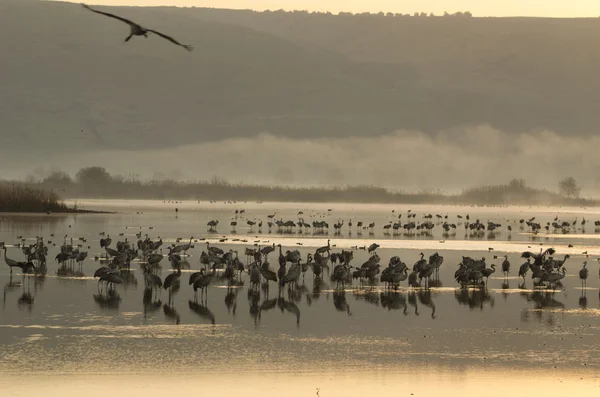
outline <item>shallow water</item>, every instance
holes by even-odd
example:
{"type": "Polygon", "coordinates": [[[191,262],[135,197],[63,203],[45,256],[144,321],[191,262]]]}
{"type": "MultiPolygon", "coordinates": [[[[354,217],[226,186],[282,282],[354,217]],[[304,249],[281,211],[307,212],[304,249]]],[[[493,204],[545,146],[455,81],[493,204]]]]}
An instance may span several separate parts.
{"type": "MultiPolygon", "coordinates": [[[[145,394],[158,395],[170,387],[234,394],[239,384],[248,394],[291,395],[331,395],[364,395],[367,390],[381,394],[432,395],[442,389],[449,395],[486,390],[486,394],[499,395],[516,390],[535,390],[551,396],[567,391],[600,392],[600,284],[596,256],[600,255],[593,223],[600,215],[591,209],[450,207],[410,206],[417,214],[438,213],[456,222],[456,213],[504,224],[499,233],[464,237],[464,228],[446,237],[438,224],[430,236],[383,235],[382,225],[409,210],[409,206],[305,204],[89,201],[82,203],[85,208],[115,210],[116,214],[65,215],[1,215],[0,240],[11,246],[21,241],[34,242],[37,235],[52,241],[49,259],[56,255],[59,245],[73,237],[90,254],[78,276],[58,277],[56,261],[50,260],[46,278],[9,274],[7,266],[0,268],[0,285],[4,285],[0,322],[0,387],[18,395],[35,395],[43,388],[48,395],[73,395],[84,387],[87,393],[126,395],[143,386],[145,394]],[[388,291],[380,285],[338,287],[327,278],[315,283],[309,269],[296,291],[284,290],[281,295],[275,285],[251,294],[246,277],[238,288],[228,288],[222,281],[209,288],[207,303],[196,302],[184,271],[181,288],[169,306],[167,292],[144,302],[143,279],[137,262],[126,282],[110,294],[99,293],[93,273],[100,264],[93,257],[100,254],[100,231],[112,235],[113,247],[118,239],[138,240],[135,235],[140,230],[156,240],[160,235],[165,242],[205,238],[222,248],[242,251],[245,246],[281,243],[285,249],[299,249],[304,256],[331,238],[336,251],[378,242],[383,267],[396,254],[411,267],[422,251],[427,256],[436,251],[445,257],[436,288],[412,290],[403,285],[398,291],[388,291]],[[539,251],[540,247],[556,247],[556,257],[569,253],[567,276],[557,290],[534,290],[529,273],[524,283],[517,275],[521,250],[539,251]],[[245,219],[266,221],[277,210],[276,218],[295,219],[300,210],[308,223],[315,219],[377,222],[372,234],[343,226],[340,235],[282,234],[266,229],[250,231],[245,219]],[[486,257],[488,265],[500,265],[506,252],[513,266],[506,281],[499,271],[490,277],[487,290],[459,290],[452,276],[462,255],[486,257]],[[561,220],[587,219],[590,226],[566,235],[541,234],[534,236],[519,228],[518,219],[536,216],[536,222],[551,220],[558,214],[561,220]],[[586,259],[590,270],[587,288],[582,289],[577,273],[586,259]],[[235,209],[244,209],[234,235],[229,228],[235,209]],[[206,222],[219,219],[218,233],[207,232],[206,222]],[[32,374],[27,383],[15,381],[24,373],[32,374]],[[117,387],[106,379],[126,380],[117,387]],[[510,235],[504,225],[514,225],[510,235]]],[[[205,243],[199,240],[188,253],[192,269],[199,269],[198,257],[205,243]]],[[[355,248],[353,265],[359,266],[368,258],[368,252],[355,248]]],[[[21,249],[10,247],[7,256],[22,261],[21,249]]],[[[167,260],[163,260],[162,278],[170,272],[167,260]]]]}

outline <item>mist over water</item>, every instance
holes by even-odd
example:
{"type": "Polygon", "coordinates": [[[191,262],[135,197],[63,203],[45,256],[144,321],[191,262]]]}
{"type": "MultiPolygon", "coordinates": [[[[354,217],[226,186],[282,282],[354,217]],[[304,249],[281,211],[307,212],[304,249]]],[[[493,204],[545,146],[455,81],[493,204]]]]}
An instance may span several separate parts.
{"type": "Polygon", "coordinates": [[[4,162],[9,161],[12,166],[6,177],[43,176],[54,169],[74,173],[83,166],[98,165],[105,167],[111,173],[124,175],[135,174],[144,179],[208,180],[215,176],[234,182],[265,184],[308,185],[373,185],[410,190],[425,189],[439,189],[450,192],[477,185],[506,183],[512,178],[524,178],[529,185],[555,190],[559,179],[573,175],[583,187],[583,195],[593,195],[600,187],[600,179],[595,171],[600,164],[595,152],[600,143],[600,137],[565,137],[551,131],[539,131],[511,134],[484,125],[473,127],[441,131],[432,135],[417,131],[398,131],[388,135],[373,138],[366,137],[302,139],[283,138],[267,133],[247,138],[242,137],[201,144],[181,145],[177,147],[142,151],[131,148],[120,150],[76,150],[58,154],[42,153],[34,157],[23,158],[17,153],[3,153],[4,162]]]}

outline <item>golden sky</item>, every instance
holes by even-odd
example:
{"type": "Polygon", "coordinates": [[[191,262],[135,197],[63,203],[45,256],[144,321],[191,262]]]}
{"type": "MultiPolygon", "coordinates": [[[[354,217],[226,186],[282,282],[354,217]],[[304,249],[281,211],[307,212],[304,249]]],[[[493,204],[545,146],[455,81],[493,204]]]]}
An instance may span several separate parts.
{"type": "MultiPolygon", "coordinates": [[[[469,10],[476,16],[533,16],[556,17],[600,17],[600,0],[170,0],[88,0],[88,4],[125,5],[166,5],[250,9],[262,10],[267,9],[295,9],[337,12],[341,11],[362,12],[366,11],[371,12],[386,11],[401,13],[412,13],[416,11],[441,14],[445,11],[452,12],[469,10]]],[[[66,0],[68,1],[81,2],[81,0],[66,0]]]]}

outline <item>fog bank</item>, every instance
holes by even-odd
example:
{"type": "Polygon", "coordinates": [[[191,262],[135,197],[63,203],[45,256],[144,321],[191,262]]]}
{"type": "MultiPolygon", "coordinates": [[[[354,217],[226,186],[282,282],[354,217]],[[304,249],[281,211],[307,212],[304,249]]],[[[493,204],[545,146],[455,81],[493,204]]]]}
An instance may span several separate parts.
{"type": "Polygon", "coordinates": [[[53,170],[63,170],[72,174],[83,166],[96,165],[103,166],[111,173],[125,175],[137,175],[141,178],[192,180],[206,180],[216,176],[232,182],[297,185],[359,185],[370,184],[409,190],[428,188],[452,191],[477,185],[505,183],[512,178],[523,178],[532,186],[555,189],[559,180],[567,176],[574,176],[584,188],[584,196],[600,188],[600,177],[596,172],[600,160],[595,154],[600,141],[600,137],[575,138],[563,137],[547,130],[512,135],[484,125],[466,129],[442,131],[433,135],[415,131],[398,131],[392,134],[373,138],[325,138],[305,140],[279,137],[269,134],[263,134],[250,138],[234,138],[212,143],[185,145],[175,148],[148,150],[123,150],[81,151],[64,154],[43,154],[25,159],[10,153],[4,153],[2,163],[9,159],[13,166],[5,177],[43,176],[53,170]]]}

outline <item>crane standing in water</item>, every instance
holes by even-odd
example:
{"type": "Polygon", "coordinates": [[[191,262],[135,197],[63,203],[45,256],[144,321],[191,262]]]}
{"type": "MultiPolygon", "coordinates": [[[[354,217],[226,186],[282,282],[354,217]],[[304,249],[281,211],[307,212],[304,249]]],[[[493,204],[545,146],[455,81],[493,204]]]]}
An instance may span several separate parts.
{"type": "Polygon", "coordinates": [[[585,288],[587,285],[587,280],[589,272],[586,266],[587,266],[587,261],[584,261],[583,263],[583,267],[579,272],[579,277],[582,282],[582,288],[585,288]]]}

